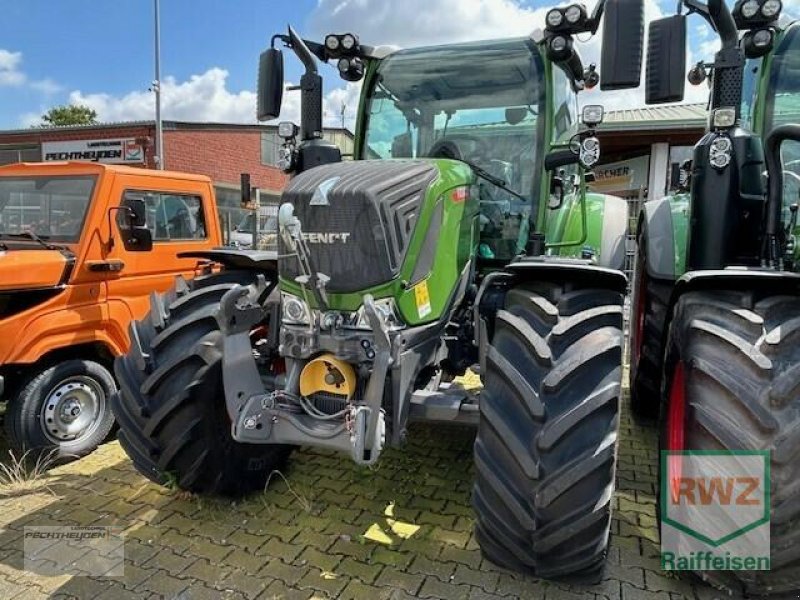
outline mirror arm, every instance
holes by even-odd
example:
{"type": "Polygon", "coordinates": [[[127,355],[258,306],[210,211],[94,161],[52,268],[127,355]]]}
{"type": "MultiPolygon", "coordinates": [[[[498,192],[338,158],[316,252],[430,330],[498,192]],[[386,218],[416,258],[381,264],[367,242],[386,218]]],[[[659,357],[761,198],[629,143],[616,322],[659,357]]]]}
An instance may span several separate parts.
{"type": "Polygon", "coordinates": [[[589,16],[588,31],[592,34],[590,35],[595,35],[598,29],[601,22],[605,6],[607,0],[599,0],[594,9],[590,17],[589,16]]]}
{"type": "Polygon", "coordinates": [[[317,74],[317,64],[314,56],[304,41],[290,25],[289,27],[289,34],[290,46],[294,52],[303,64],[306,70],[306,73],[317,74]]]}
{"type": "Polygon", "coordinates": [[[131,208],[123,206],[116,206],[108,209],[107,214],[107,218],[109,229],[109,238],[106,243],[108,251],[110,251],[114,248],[115,242],[112,223],[111,214],[112,212],[121,211],[127,211],[129,217],[132,219],[135,215],[134,211],[131,208]]]}
{"type": "Polygon", "coordinates": [[[738,35],[736,25],[732,15],[730,11],[723,0],[708,0],[707,10],[710,17],[720,35],[722,42],[722,49],[734,48],[738,47],[738,35]]]}
{"type": "Polygon", "coordinates": [[[708,5],[704,4],[698,0],[680,0],[679,5],[679,10],[681,5],[685,5],[688,10],[689,14],[697,14],[703,18],[716,33],[718,30],[717,25],[711,15],[709,9],[708,5]]]}
{"type": "Polygon", "coordinates": [[[275,47],[275,43],[276,39],[281,40],[285,45],[289,46],[291,42],[289,36],[285,34],[276,34],[272,36],[270,43],[270,47],[274,49],[275,47]]]}

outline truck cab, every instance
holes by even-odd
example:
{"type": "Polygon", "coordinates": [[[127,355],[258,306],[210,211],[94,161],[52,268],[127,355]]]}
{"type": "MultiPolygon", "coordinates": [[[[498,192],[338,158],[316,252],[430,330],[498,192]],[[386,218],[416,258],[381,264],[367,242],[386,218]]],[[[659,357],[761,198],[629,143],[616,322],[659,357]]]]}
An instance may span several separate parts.
{"type": "Polygon", "coordinates": [[[0,399],[7,403],[5,421],[11,446],[18,452],[45,449],[59,459],[87,454],[109,434],[114,421],[107,402],[116,388],[112,367],[113,359],[129,349],[129,321],[143,316],[148,311],[150,294],[167,291],[177,275],[194,276],[202,267],[195,258],[179,258],[178,253],[205,250],[220,245],[220,230],[211,180],[203,176],[91,163],[63,162],[55,163],[24,163],[0,167],[0,399]]]}

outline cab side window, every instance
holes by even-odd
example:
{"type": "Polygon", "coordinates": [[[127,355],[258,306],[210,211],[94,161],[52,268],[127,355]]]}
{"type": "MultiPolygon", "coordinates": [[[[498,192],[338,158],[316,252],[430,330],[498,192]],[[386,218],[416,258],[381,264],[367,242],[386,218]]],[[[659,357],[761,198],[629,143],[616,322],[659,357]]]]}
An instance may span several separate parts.
{"type": "MultiPolygon", "coordinates": [[[[202,200],[199,196],[178,194],[162,192],[151,192],[135,190],[129,190],[124,193],[123,205],[126,199],[139,198],[145,201],[147,226],[151,230],[154,242],[207,239],[202,200]]],[[[121,215],[118,214],[117,222],[121,224],[121,215]]]]}

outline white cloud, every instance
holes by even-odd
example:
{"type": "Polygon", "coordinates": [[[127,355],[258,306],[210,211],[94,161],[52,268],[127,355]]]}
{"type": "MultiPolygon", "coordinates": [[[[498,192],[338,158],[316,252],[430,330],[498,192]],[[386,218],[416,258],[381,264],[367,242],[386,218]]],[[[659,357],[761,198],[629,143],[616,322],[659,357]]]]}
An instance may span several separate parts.
{"type": "MultiPolygon", "coordinates": [[[[193,75],[188,81],[178,82],[174,77],[167,77],[162,82],[162,114],[165,119],[184,120],[232,122],[255,122],[255,92],[245,90],[237,92],[230,92],[226,86],[228,71],[218,68],[213,68],[199,75],[193,75]]],[[[100,121],[148,120],[153,118],[155,102],[154,94],[147,90],[135,91],[119,96],[103,93],[85,93],[77,89],[69,94],[69,103],[86,105],[97,111],[100,121]]]]}
{"type": "MultiPolygon", "coordinates": [[[[201,74],[191,76],[187,81],[179,81],[172,77],[166,77],[162,82],[162,115],[164,119],[206,122],[241,123],[256,123],[256,93],[249,90],[231,91],[228,86],[229,71],[219,68],[212,68],[201,74]]],[[[100,121],[110,122],[154,119],[155,97],[150,90],[133,91],[120,95],[101,93],[88,93],[77,90],[69,93],[69,103],[86,105],[95,110],[100,121]]],[[[341,125],[341,108],[343,101],[347,108],[345,115],[346,123],[351,126],[354,120],[360,86],[356,84],[349,84],[345,87],[332,90],[323,100],[325,125],[341,125]]],[[[288,120],[300,123],[300,91],[284,91],[281,116],[275,121],[288,120]]],[[[294,84],[287,82],[286,88],[294,84]]]]}
{"type": "Polygon", "coordinates": [[[64,89],[61,85],[49,78],[30,82],[30,87],[46,95],[52,95],[64,89]]]}
{"type": "MultiPolygon", "coordinates": [[[[527,35],[537,28],[542,28],[548,7],[537,9],[531,8],[516,0],[407,0],[389,3],[384,0],[319,0],[308,20],[308,37],[321,39],[326,33],[350,31],[357,34],[363,43],[374,45],[396,45],[402,47],[442,44],[472,40],[499,38],[527,35]]],[[[579,94],[580,104],[603,103],[609,110],[645,106],[644,86],[635,89],[600,93],[599,89],[579,94]]],[[[585,66],[594,62],[599,68],[602,26],[597,35],[576,44],[585,66]]],[[[645,32],[649,21],[665,16],[656,0],[645,0],[645,32]]],[[[703,102],[707,96],[707,89],[687,85],[685,102],[703,102]]],[[[643,57],[642,82],[644,78],[645,61],[643,57]]]]}
{"type": "Polygon", "coordinates": [[[19,86],[25,83],[26,77],[24,73],[19,70],[22,59],[22,52],[12,52],[4,49],[0,49],[0,86],[19,86]]]}
{"type": "Polygon", "coordinates": [[[401,2],[387,2],[383,0],[320,0],[308,19],[309,35],[320,38],[330,32],[344,33],[349,31],[357,34],[363,43],[374,45],[397,45],[405,47],[514,36],[528,34],[543,21],[547,8],[534,9],[523,6],[516,0],[405,0],[401,2]]]}

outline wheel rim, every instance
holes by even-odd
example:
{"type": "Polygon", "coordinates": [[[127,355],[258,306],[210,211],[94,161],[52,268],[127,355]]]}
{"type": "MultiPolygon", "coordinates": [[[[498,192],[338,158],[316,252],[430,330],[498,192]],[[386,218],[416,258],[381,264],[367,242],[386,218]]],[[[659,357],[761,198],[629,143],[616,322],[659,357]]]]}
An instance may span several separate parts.
{"type": "Polygon", "coordinates": [[[41,427],[46,437],[52,442],[58,444],[75,441],[90,435],[97,427],[105,408],[105,394],[99,383],[87,376],[73,376],[64,379],[54,386],[46,397],[41,413],[41,427]]]}
{"type": "MultiPolygon", "coordinates": [[[[685,373],[685,364],[681,361],[676,364],[672,378],[667,409],[666,442],[667,450],[674,452],[685,450],[685,428],[686,406],[685,373]]],[[[667,460],[667,479],[670,491],[674,499],[677,499],[682,471],[682,455],[668,455],[667,460]]]]}

